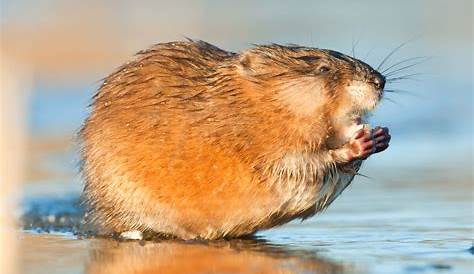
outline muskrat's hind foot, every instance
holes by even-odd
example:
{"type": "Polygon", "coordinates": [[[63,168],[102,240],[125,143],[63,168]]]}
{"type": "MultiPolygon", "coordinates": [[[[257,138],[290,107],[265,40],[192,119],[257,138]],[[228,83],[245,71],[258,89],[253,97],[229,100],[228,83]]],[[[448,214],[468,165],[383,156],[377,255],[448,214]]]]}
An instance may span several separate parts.
{"type": "Polygon", "coordinates": [[[121,238],[133,240],[142,240],[143,238],[143,234],[142,232],[137,230],[132,230],[134,231],[126,231],[121,233],[120,236],[121,238]]]}

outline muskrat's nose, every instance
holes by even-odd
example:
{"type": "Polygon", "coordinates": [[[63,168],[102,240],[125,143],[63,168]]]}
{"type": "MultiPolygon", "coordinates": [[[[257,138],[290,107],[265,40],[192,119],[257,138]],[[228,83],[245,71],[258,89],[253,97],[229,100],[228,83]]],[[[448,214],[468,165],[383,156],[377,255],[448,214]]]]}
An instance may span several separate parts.
{"type": "Polygon", "coordinates": [[[372,81],[373,84],[377,90],[383,90],[385,85],[385,77],[378,73],[376,73],[373,78],[372,81]]]}

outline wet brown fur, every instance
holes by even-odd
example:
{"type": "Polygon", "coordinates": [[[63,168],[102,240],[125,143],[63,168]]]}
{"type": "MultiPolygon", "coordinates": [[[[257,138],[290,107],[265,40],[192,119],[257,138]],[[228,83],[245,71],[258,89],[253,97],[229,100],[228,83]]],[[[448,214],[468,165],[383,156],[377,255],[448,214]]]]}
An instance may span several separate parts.
{"type": "Polygon", "coordinates": [[[374,72],[368,65],[337,52],[296,46],[267,45],[255,47],[239,54],[225,51],[202,41],[190,41],[159,44],[137,54],[134,59],[107,77],[93,99],[91,113],[81,131],[83,170],[85,181],[85,197],[90,209],[90,219],[107,231],[120,232],[130,230],[150,231],[182,238],[207,238],[236,237],[285,223],[293,219],[309,217],[329,205],[351,181],[354,175],[343,171],[349,164],[356,172],[361,163],[337,163],[328,152],[347,141],[339,135],[339,130],[345,126],[337,122],[353,108],[355,113],[364,111],[353,106],[343,89],[353,80],[368,81],[374,72]],[[330,73],[321,73],[323,64],[331,67],[330,73]]]}

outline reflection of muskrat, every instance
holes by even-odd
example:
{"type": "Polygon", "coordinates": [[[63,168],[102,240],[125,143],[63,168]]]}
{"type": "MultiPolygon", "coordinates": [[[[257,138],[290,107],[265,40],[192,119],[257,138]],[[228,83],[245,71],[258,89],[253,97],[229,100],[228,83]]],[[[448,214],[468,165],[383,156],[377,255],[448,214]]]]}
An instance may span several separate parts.
{"type": "Polygon", "coordinates": [[[94,99],[91,113],[81,132],[83,155],[83,172],[86,180],[85,196],[90,207],[91,219],[108,231],[120,232],[133,230],[154,232],[186,239],[195,238],[211,239],[247,235],[259,230],[285,223],[296,218],[306,218],[328,206],[352,180],[362,161],[371,154],[387,149],[390,138],[387,128],[361,129],[364,116],[379,103],[384,85],[384,77],[365,63],[334,51],[295,46],[268,45],[255,47],[238,54],[224,51],[207,43],[190,41],[159,44],[137,54],[136,58],[106,78],[94,99]]]}
{"type": "MultiPolygon", "coordinates": [[[[347,267],[318,256],[315,252],[286,248],[282,246],[275,246],[259,241],[253,241],[249,239],[231,239],[227,241],[214,241],[204,244],[184,243],[177,241],[148,242],[143,248],[142,243],[134,242],[123,242],[119,244],[111,241],[96,241],[93,248],[89,251],[89,258],[85,266],[85,273],[94,274],[126,273],[141,274],[163,273],[172,274],[233,273],[245,274],[268,273],[344,273],[347,267]]],[[[30,238],[35,236],[26,235],[30,238]]]]}

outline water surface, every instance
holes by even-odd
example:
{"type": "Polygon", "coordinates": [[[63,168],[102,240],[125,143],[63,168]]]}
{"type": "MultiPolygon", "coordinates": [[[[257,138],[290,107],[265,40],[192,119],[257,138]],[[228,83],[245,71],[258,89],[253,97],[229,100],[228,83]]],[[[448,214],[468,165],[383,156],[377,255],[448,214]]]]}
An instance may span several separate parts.
{"type": "Polygon", "coordinates": [[[442,271],[453,273],[470,273],[474,266],[473,251],[472,186],[472,182],[460,181],[453,177],[444,178],[435,171],[431,171],[437,178],[415,181],[403,177],[389,180],[368,179],[359,177],[327,211],[305,222],[296,221],[282,227],[258,233],[254,239],[216,242],[144,241],[121,242],[111,239],[82,238],[75,235],[80,224],[82,214],[77,195],[57,193],[35,198],[35,194],[25,200],[24,207],[27,213],[24,217],[26,231],[20,236],[23,249],[22,264],[24,273],[82,273],[85,269],[89,273],[109,273],[120,270],[136,273],[360,273],[438,273],[442,271]],[[54,262],[45,266],[44,261],[54,262]]]}

